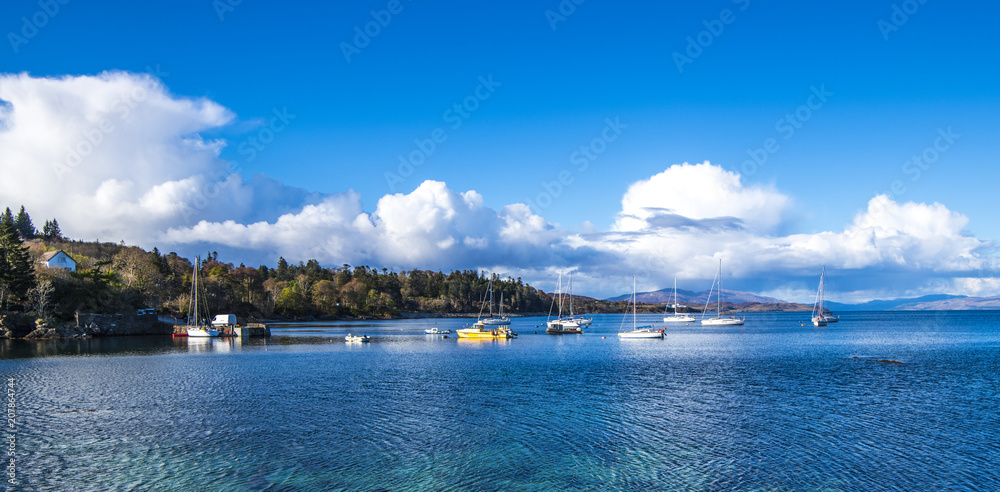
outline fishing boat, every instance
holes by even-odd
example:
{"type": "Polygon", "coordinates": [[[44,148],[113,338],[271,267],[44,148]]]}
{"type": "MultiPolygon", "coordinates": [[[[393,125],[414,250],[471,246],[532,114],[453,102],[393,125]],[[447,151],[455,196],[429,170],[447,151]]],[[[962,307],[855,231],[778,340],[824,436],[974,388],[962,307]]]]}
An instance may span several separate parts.
{"type": "MultiPolygon", "coordinates": [[[[823,304],[825,273],[825,265],[822,270],[816,300],[812,314],[811,320],[814,326],[818,327],[825,326],[830,322],[828,317],[824,313],[823,304]]],[[[832,322],[836,322],[836,318],[835,320],[832,322]]]]}
{"type": "Polygon", "coordinates": [[[199,285],[198,276],[200,268],[200,257],[196,257],[192,279],[192,283],[190,295],[187,319],[189,323],[186,327],[187,336],[203,338],[210,337],[217,337],[221,336],[221,331],[213,328],[207,324],[201,315],[208,316],[207,302],[203,298],[199,301],[199,285]],[[205,309],[203,313],[199,312],[199,305],[205,301],[205,309]]]}
{"type": "MultiPolygon", "coordinates": [[[[561,274],[560,272],[557,290],[557,298],[553,299],[553,303],[558,305],[557,319],[551,320],[547,320],[545,332],[549,334],[583,334],[582,326],[573,319],[562,317],[562,299],[563,297],[561,279],[561,274]]],[[[550,307],[550,317],[551,315],[551,305],[550,307]]]]}
{"type": "MultiPolygon", "coordinates": [[[[744,324],[744,319],[731,316],[725,317],[721,316],[721,299],[723,291],[722,282],[722,261],[720,257],[719,263],[719,267],[717,275],[719,285],[717,309],[717,316],[714,318],[705,318],[712,294],[711,288],[706,305],[701,321],[702,326],[735,326],[744,324]]],[[[713,289],[716,282],[713,281],[713,289]]]]}
{"type": "Polygon", "coordinates": [[[366,335],[356,335],[349,332],[345,337],[345,342],[350,343],[361,343],[370,342],[370,337],[366,335]]]}
{"type": "Polygon", "coordinates": [[[442,335],[451,334],[450,330],[440,330],[436,327],[434,327],[430,329],[425,329],[425,334],[432,335],[442,335]]]}
{"type": "MultiPolygon", "coordinates": [[[[662,329],[657,331],[652,325],[636,326],[636,304],[635,281],[635,277],[633,277],[633,289],[632,304],[633,308],[632,327],[632,331],[623,332],[619,332],[618,335],[621,338],[638,339],[663,338],[664,334],[662,329]]],[[[625,318],[623,318],[622,323],[624,324],[625,318]]]]}
{"type": "Polygon", "coordinates": [[[676,311],[679,306],[677,302],[677,281],[675,275],[674,280],[674,297],[672,307],[674,311],[674,314],[670,316],[665,316],[663,320],[665,322],[695,322],[696,318],[688,314],[680,314],[676,311]]]}

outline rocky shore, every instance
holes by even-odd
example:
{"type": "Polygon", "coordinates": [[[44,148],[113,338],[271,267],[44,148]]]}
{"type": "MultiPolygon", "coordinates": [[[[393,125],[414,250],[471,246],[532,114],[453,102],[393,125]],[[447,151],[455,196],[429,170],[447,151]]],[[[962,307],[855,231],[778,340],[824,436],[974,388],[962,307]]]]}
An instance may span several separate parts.
{"type": "Polygon", "coordinates": [[[137,315],[123,315],[80,314],[74,322],[63,324],[46,323],[32,315],[12,313],[0,315],[0,338],[46,339],[57,338],[79,338],[117,336],[156,335],[171,335],[173,326],[159,321],[155,314],[137,315]]]}

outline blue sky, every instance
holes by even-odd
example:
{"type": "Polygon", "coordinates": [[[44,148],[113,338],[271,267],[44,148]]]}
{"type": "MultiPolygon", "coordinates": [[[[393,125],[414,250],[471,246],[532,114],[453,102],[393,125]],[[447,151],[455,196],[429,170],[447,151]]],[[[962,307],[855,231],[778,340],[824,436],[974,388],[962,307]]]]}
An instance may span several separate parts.
{"type": "MultiPolygon", "coordinates": [[[[997,176],[1000,57],[993,22],[1000,7],[974,2],[780,2],[744,1],[619,3],[598,1],[467,3],[418,1],[304,2],[294,5],[230,0],[97,4],[52,1],[9,4],[2,27],[9,43],[0,51],[3,73],[30,75],[0,94],[16,114],[23,92],[47,100],[46,110],[78,114],[80,104],[44,91],[42,81],[117,74],[136,80],[151,69],[164,100],[203,102],[227,114],[194,116],[183,107],[157,119],[122,122],[157,145],[117,152],[106,143],[92,157],[106,172],[80,200],[148,204],[158,184],[187,182],[165,162],[136,164],[136,155],[193,137],[207,143],[187,176],[210,175],[223,166],[241,176],[247,195],[197,210],[205,224],[198,230],[189,215],[134,224],[122,215],[119,228],[89,223],[86,214],[63,213],[65,196],[22,195],[14,188],[0,190],[5,202],[57,217],[71,235],[133,242],[191,254],[211,248],[251,262],[274,264],[278,253],[294,261],[317,257],[326,265],[367,263],[398,268],[491,268],[522,276],[549,290],[556,270],[579,269],[582,293],[613,296],[637,268],[646,288],[666,287],[675,272],[698,288],[712,273],[713,257],[734,261],[732,287],[805,300],[821,265],[829,261],[829,295],[850,300],[945,291],[974,295],[1000,294],[993,270],[993,243],[1000,222],[990,205],[997,176]],[[701,223],[664,231],[662,217],[631,228],[622,226],[623,199],[632,186],[680,164],[707,162],[719,169],[697,168],[707,180],[702,203],[681,216],[696,221],[710,218],[719,170],[738,174],[741,189],[781,195],[768,220],[740,216],[749,205],[722,207],[745,234],[737,239],[701,223]],[[926,206],[908,209],[910,247],[860,257],[809,246],[810,255],[760,262],[739,256],[737,245],[760,241],[778,251],[812,243],[799,236],[847,233],[879,193],[896,203],[926,206]],[[365,213],[379,234],[319,227],[318,234],[337,234],[343,241],[301,248],[302,237],[274,241],[217,239],[258,221],[275,226],[283,213],[304,220],[304,207],[325,203],[330,196],[343,197],[352,217],[365,213]],[[448,197],[490,217],[457,223],[453,213],[429,213],[445,221],[410,230],[381,230],[380,199],[394,193],[439,204],[448,197]],[[399,162],[436,134],[440,140],[409,176],[400,175],[399,162]],[[526,203],[539,227],[511,232],[509,205],[526,203]],[[943,224],[916,224],[931,214],[935,202],[960,218],[943,224]],[[418,252],[378,251],[387,242],[407,242],[418,252]],[[581,162],[580,146],[604,150],[581,162]],[[104,195],[123,181],[132,191],[104,195]],[[919,233],[948,229],[945,239],[919,233]],[[748,150],[767,162],[748,164],[748,150]],[[926,151],[932,162],[908,162],[926,151]],[[462,115],[453,108],[456,103],[475,109],[462,115]],[[644,247],[637,236],[661,238],[644,247]],[[670,260],[635,261],[642,254],[670,260]],[[924,244],[952,244],[930,252],[924,244]]],[[[687,205],[651,193],[633,198],[638,210],[676,211],[687,205]]],[[[8,142],[8,162],[35,155],[8,142]]],[[[70,149],[88,126],[66,130],[70,149]]],[[[38,157],[37,167],[50,167],[53,158],[38,157]]],[[[259,227],[256,234],[279,235],[278,230],[259,227]]],[[[60,89],[84,97],[83,88],[60,89]]],[[[7,123],[11,140],[20,127],[7,123]]]]}

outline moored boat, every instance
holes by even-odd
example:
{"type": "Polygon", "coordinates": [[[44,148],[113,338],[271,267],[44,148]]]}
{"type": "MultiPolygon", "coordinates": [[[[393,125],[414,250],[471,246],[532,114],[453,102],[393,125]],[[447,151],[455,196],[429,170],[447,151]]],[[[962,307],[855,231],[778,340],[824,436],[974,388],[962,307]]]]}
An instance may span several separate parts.
{"type": "MultiPolygon", "coordinates": [[[[722,261],[720,257],[719,263],[719,267],[717,275],[719,282],[718,300],[717,307],[717,316],[714,318],[706,318],[704,317],[709,305],[712,291],[710,290],[709,296],[701,322],[702,326],[736,326],[744,324],[744,319],[731,316],[725,317],[721,316],[721,299],[723,291],[722,282],[722,261]]],[[[714,281],[713,286],[714,289],[714,281]]]]}
{"type": "Polygon", "coordinates": [[[819,327],[826,326],[830,322],[836,322],[837,318],[832,321],[824,314],[823,304],[825,273],[825,265],[822,270],[816,300],[812,314],[811,320],[814,326],[819,327]]]}
{"type": "Polygon", "coordinates": [[[187,319],[189,323],[185,328],[188,337],[202,338],[211,337],[220,337],[221,331],[207,325],[200,314],[208,315],[207,303],[206,302],[204,313],[199,312],[200,305],[205,299],[199,300],[199,293],[200,289],[199,282],[200,257],[196,257],[192,279],[192,283],[189,303],[187,319]]]}
{"type": "Polygon", "coordinates": [[[669,316],[665,316],[663,319],[664,322],[695,322],[696,320],[693,316],[686,314],[681,314],[677,312],[678,305],[677,302],[677,281],[675,275],[674,280],[674,301],[672,305],[675,314],[669,316]]]}
{"type": "MultiPolygon", "coordinates": [[[[582,325],[572,315],[572,308],[570,307],[570,317],[562,317],[562,299],[563,297],[561,279],[561,272],[559,276],[559,281],[557,289],[557,299],[553,299],[553,304],[558,304],[557,318],[553,320],[547,320],[545,332],[549,334],[583,334],[582,325]]],[[[572,302],[572,295],[570,295],[570,306],[572,302]]]]}
{"type": "Polygon", "coordinates": [[[507,339],[516,338],[517,334],[511,331],[508,325],[497,325],[488,327],[480,322],[476,322],[469,328],[456,330],[456,334],[461,338],[478,339],[507,339]]]}
{"type": "Polygon", "coordinates": [[[646,339],[657,338],[661,339],[665,336],[663,330],[657,330],[650,325],[640,326],[636,326],[636,305],[635,282],[635,277],[633,277],[633,294],[632,298],[633,312],[632,322],[633,328],[631,331],[623,332],[619,332],[618,335],[621,338],[636,339],[646,339]]]}
{"type": "Polygon", "coordinates": [[[450,330],[440,330],[436,327],[434,327],[430,329],[425,329],[425,334],[434,335],[440,335],[451,334],[450,330]]]}
{"type": "Polygon", "coordinates": [[[345,338],[345,342],[350,343],[359,342],[357,343],[370,342],[370,337],[366,335],[355,335],[351,333],[347,333],[349,334],[345,338]]]}

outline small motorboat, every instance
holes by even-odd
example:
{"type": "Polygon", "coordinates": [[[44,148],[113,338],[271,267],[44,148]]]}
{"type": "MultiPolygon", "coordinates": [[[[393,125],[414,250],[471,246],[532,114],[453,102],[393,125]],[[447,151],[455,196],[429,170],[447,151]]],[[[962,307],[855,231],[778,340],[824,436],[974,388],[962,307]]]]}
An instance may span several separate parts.
{"type": "Polygon", "coordinates": [[[356,335],[349,333],[345,338],[345,342],[350,343],[355,342],[359,342],[361,343],[366,342],[370,342],[370,337],[366,335],[356,335]]]}
{"type": "Polygon", "coordinates": [[[451,333],[450,330],[440,330],[436,327],[434,327],[430,329],[425,329],[425,334],[432,335],[446,335],[451,333]]]}

